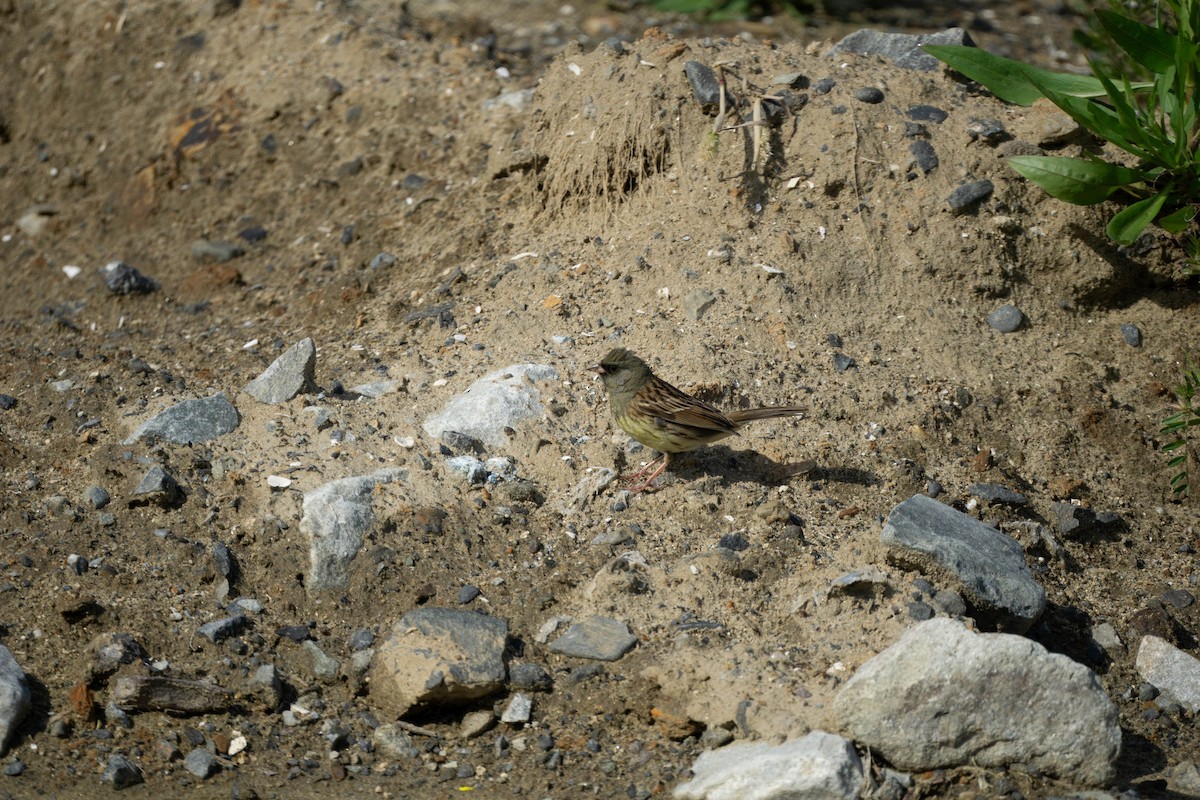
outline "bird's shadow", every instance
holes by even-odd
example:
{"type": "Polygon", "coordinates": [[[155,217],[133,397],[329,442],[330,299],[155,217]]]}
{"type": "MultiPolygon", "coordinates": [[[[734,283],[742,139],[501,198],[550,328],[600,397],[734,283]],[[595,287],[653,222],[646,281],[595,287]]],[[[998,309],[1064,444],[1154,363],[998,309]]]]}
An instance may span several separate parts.
{"type": "Polygon", "coordinates": [[[710,445],[702,450],[673,456],[668,472],[684,480],[699,474],[717,477],[726,485],[741,481],[750,481],[765,486],[778,486],[802,475],[810,481],[827,481],[868,485],[877,482],[877,476],[861,470],[818,466],[811,458],[784,462],[776,461],[750,448],[732,448],[726,445],[710,445]]]}

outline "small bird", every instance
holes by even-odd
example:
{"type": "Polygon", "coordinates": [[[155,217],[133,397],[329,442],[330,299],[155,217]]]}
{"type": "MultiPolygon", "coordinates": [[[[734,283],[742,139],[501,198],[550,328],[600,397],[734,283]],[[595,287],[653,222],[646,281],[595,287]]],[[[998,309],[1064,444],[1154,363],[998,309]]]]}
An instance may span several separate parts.
{"type": "MultiPolygon", "coordinates": [[[[659,452],[662,463],[634,492],[645,491],[667,467],[673,454],[690,450],[735,434],[746,423],[754,420],[793,416],[803,413],[803,409],[792,406],[766,407],[724,413],[676,388],[655,375],[643,360],[625,348],[613,348],[599,363],[588,368],[600,375],[607,390],[614,420],[631,437],[659,452]]],[[[645,474],[660,459],[656,458],[631,478],[645,474]]]]}

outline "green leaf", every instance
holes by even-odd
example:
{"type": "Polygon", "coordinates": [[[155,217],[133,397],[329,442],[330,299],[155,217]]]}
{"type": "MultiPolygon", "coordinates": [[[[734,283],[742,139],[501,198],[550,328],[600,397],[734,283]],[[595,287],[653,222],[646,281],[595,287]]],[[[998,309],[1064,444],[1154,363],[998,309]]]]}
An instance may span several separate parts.
{"type": "Polygon", "coordinates": [[[1157,224],[1166,231],[1173,234],[1181,233],[1187,229],[1195,218],[1198,210],[1195,205],[1184,205],[1175,211],[1158,219],[1157,224]]]}
{"type": "Polygon", "coordinates": [[[1154,220],[1166,199],[1169,191],[1169,187],[1154,195],[1132,204],[1114,216],[1106,228],[1106,232],[1110,239],[1122,245],[1129,245],[1133,243],[1149,223],[1154,220]]]}
{"type": "Polygon", "coordinates": [[[1031,83],[1031,76],[1036,76],[1045,84],[1065,94],[1091,97],[1104,95],[1103,86],[1094,77],[1054,73],[1024,64],[1014,60],[992,54],[979,48],[955,45],[924,45],[923,49],[967,77],[978,82],[1002,100],[1016,104],[1027,106],[1044,96],[1041,90],[1031,83]]]}
{"type": "Polygon", "coordinates": [[[1101,9],[1096,12],[1101,25],[1117,44],[1124,50],[1139,64],[1154,73],[1161,73],[1175,63],[1175,37],[1160,28],[1152,27],[1106,9],[1101,9]]]}
{"type": "Polygon", "coordinates": [[[1103,162],[1063,157],[1035,156],[1016,156],[1007,160],[1011,167],[1023,176],[1037,184],[1058,199],[1078,205],[1090,205],[1104,201],[1118,188],[1144,180],[1139,171],[1103,162]]]}

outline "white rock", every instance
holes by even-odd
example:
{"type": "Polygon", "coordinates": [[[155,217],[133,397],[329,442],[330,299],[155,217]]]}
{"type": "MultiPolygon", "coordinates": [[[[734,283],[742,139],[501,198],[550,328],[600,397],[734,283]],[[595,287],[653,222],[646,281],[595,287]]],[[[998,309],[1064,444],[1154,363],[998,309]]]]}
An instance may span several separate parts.
{"type": "Polygon", "coordinates": [[[1168,694],[1181,705],[1193,713],[1200,709],[1200,661],[1175,647],[1160,637],[1149,635],[1142,637],[1136,659],[1136,666],[1142,678],[1163,692],[1168,694]]]}
{"type": "Polygon", "coordinates": [[[815,730],[804,737],[776,746],[764,744],[735,745],[701,754],[692,766],[693,780],[675,787],[674,797],[683,800],[853,800],[859,796],[864,779],[862,763],[851,743],[839,736],[815,730]]]}
{"type": "Polygon", "coordinates": [[[491,446],[504,446],[509,439],[504,432],[505,427],[514,427],[522,420],[542,414],[541,394],[536,385],[537,381],[558,378],[558,372],[551,366],[527,363],[514,365],[491,372],[473,383],[466,391],[452,398],[442,410],[426,418],[423,427],[427,435],[438,440],[444,431],[453,430],[473,437],[491,446]]]}
{"type": "Polygon", "coordinates": [[[1122,738],[1117,711],[1091,670],[1030,640],[1012,634],[975,634],[954,619],[936,618],[910,628],[893,646],[861,665],[835,698],[831,707],[843,734],[877,751],[899,769],[917,771],[964,765],[991,767],[1022,764],[1078,784],[1104,786],[1111,781],[1122,738]]]}

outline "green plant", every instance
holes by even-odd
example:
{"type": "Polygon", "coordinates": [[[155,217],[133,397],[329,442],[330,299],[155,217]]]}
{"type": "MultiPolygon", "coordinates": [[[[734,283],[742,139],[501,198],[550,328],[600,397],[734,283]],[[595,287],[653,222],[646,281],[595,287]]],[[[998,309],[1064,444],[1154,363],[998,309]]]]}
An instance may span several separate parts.
{"type": "Polygon", "coordinates": [[[1008,159],[1014,169],[1058,199],[1083,206],[1112,199],[1128,203],[1112,219],[1105,230],[1112,240],[1130,245],[1152,221],[1171,234],[1186,231],[1200,211],[1200,94],[1196,91],[1200,69],[1200,0],[1162,0],[1155,25],[1148,25],[1104,8],[1096,12],[1100,25],[1128,57],[1153,75],[1151,81],[1132,81],[1128,76],[1111,74],[1094,60],[1091,77],[1051,72],[967,46],[926,46],[928,52],[1009,102],[1028,106],[1044,96],[1090,131],[1137,158],[1135,166],[1116,165],[1099,159],[1049,156],[1021,156],[1008,159]]]}
{"type": "Polygon", "coordinates": [[[1200,426],[1200,410],[1195,403],[1197,394],[1200,390],[1200,369],[1191,364],[1183,371],[1183,382],[1174,389],[1180,410],[1163,420],[1160,433],[1174,437],[1172,441],[1163,446],[1163,451],[1169,454],[1168,467],[1177,471],[1171,478],[1172,491],[1177,495],[1190,495],[1190,476],[1195,462],[1189,446],[1189,429],[1200,426]]]}

